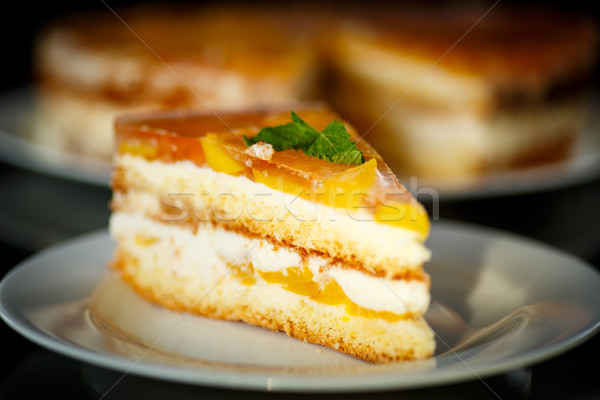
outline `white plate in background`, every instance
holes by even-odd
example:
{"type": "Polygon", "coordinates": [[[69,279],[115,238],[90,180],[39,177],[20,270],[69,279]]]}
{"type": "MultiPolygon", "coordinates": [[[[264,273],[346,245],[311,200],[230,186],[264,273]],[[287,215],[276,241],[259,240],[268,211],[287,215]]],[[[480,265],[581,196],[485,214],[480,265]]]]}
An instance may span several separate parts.
{"type": "Polygon", "coordinates": [[[111,165],[109,161],[89,157],[55,148],[51,148],[36,143],[31,137],[29,133],[34,111],[34,97],[32,89],[22,89],[6,93],[0,98],[0,160],[19,167],[52,176],[90,184],[108,187],[110,179],[111,165]]]}
{"type": "MultiPolygon", "coordinates": [[[[426,198],[431,195],[430,189],[434,189],[441,200],[457,200],[521,194],[561,188],[590,181],[600,176],[600,122],[597,115],[600,105],[593,101],[590,112],[590,120],[576,146],[573,157],[568,160],[542,166],[498,173],[490,173],[472,182],[453,185],[448,183],[399,177],[400,181],[415,195],[421,194],[426,198]]],[[[6,93],[0,97],[0,160],[23,168],[58,177],[96,185],[108,186],[111,168],[110,162],[40,145],[31,139],[28,133],[28,127],[34,111],[34,101],[32,89],[23,89],[6,93]]]]}

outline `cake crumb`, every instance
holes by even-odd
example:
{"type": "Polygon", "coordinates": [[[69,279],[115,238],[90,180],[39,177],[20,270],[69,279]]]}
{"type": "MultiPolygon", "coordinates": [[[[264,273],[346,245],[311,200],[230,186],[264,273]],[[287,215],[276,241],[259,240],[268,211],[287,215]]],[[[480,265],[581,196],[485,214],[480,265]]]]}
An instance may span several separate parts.
{"type": "Polygon", "coordinates": [[[263,141],[260,141],[249,147],[246,151],[246,154],[259,158],[266,161],[270,161],[275,151],[272,145],[263,141]]]}

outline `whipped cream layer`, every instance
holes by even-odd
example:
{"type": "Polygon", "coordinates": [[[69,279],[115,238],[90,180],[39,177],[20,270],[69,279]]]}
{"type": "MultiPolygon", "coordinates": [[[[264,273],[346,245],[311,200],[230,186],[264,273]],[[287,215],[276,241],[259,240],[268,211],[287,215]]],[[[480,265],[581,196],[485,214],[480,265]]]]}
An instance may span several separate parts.
{"type": "Polygon", "coordinates": [[[198,166],[189,161],[168,162],[152,161],[122,153],[114,158],[118,169],[114,178],[117,187],[127,187],[126,191],[115,190],[111,208],[115,211],[142,212],[156,219],[177,222],[202,223],[210,221],[242,227],[260,236],[271,236],[276,242],[291,243],[306,250],[320,252],[332,257],[358,261],[368,268],[390,277],[420,268],[430,257],[430,252],[419,239],[419,232],[374,221],[372,213],[364,210],[351,214],[345,209],[331,207],[273,189],[242,176],[238,177],[215,171],[208,167],[198,166]],[[165,215],[165,209],[172,213],[165,215]]]}
{"type": "Polygon", "coordinates": [[[147,253],[151,245],[153,257],[162,257],[173,260],[163,264],[172,265],[170,272],[180,277],[199,277],[212,280],[227,276],[237,267],[253,266],[256,284],[279,285],[264,281],[256,271],[265,272],[280,272],[286,276],[288,268],[309,268],[313,275],[313,280],[321,284],[334,280],[350,300],[359,306],[374,311],[385,311],[400,315],[406,314],[421,315],[427,310],[430,300],[428,279],[422,280],[387,279],[374,276],[364,272],[347,268],[325,257],[308,255],[301,256],[297,250],[289,247],[273,245],[269,240],[253,238],[209,224],[203,224],[194,232],[186,227],[158,222],[146,217],[140,213],[114,212],[110,218],[110,233],[129,249],[138,249],[140,254],[147,253]]]}

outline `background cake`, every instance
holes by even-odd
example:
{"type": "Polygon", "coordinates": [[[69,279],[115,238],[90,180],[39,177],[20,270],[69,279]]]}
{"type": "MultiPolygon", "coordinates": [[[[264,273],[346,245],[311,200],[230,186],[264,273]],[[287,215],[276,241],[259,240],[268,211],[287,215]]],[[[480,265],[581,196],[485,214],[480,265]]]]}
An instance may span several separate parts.
{"type": "Polygon", "coordinates": [[[118,114],[142,109],[189,108],[216,110],[275,105],[295,102],[311,95],[314,85],[314,55],[301,30],[289,25],[274,11],[235,7],[162,7],[141,6],[119,10],[116,16],[107,9],[102,13],[76,15],[59,20],[40,33],[36,51],[36,72],[38,77],[37,110],[34,132],[35,140],[43,144],[81,154],[108,160],[112,154],[112,126],[114,117],[118,114]]]}
{"type": "Polygon", "coordinates": [[[449,183],[476,178],[489,173],[559,161],[569,157],[584,124],[588,82],[596,52],[595,28],[587,18],[548,10],[508,7],[458,6],[454,3],[437,7],[407,6],[301,6],[283,5],[197,7],[185,10],[160,7],[121,10],[101,16],[80,15],[54,24],[39,35],[37,59],[39,105],[35,141],[107,160],[111,153],[110,121],[116,114],[144,108],[198,108],[216,111],[251,106],[269,106],[316,98],[324,100],[362,132],[384,156],[398,176],[447,179],[449,183]]]}
{"type": "Polygon", "coordinates": [[[595,32],[589,19],[538,9],[457,7],[429,9],[408,6],[381,10],[357,11],[355,16],[349,15],[339,24],[331,46],[333,88],[329,91],[332,104],[365,134],[399,175],[432,178],[469,178],[492,172],[556,161],[568,157],[583,126],[590,73],[596,51],[595,32]]]}

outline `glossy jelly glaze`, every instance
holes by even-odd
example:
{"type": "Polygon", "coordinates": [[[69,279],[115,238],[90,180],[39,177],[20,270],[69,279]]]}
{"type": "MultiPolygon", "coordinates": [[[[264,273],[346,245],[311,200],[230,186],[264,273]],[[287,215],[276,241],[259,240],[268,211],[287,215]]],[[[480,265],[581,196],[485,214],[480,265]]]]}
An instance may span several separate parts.
{"type": "MultiPolygon", "coordinates": [[[[389,224],[418,232],[421,240],[425,240],[429,231],[429,220],[425,210],[398,181],[394,175],[374,149],[350,127],[345,124],[352,138],[364,155],[365,163],[358,166],[334,163],[306,155],[302,150],[290,150],[278,151],[266,157],[249,150],[243,136],[252,137],[264,127],[281,125],[290,122],[290,110],[271,111],[260,110],[250,112],[202,113],[191,111],[173,111],[141,115],[124,116],[116,120],[116,151],[120,154],[129,154],[153,161],[172,163],[180,161],[190,161],[200,167],[209,167],[215,171],[237,176],[242,176],[277,190],[333,207],[346,208],[350,211],[370,212],[376,222],[389,224]]],[[[306,108],[300,107],[296,112],[304,121],[318,130],[322,130],[334,119],[341,120],[336,114],[325,108],[314,107],[306,108]]]]}

